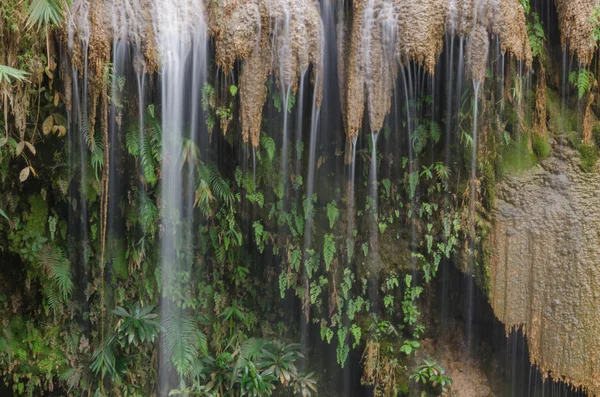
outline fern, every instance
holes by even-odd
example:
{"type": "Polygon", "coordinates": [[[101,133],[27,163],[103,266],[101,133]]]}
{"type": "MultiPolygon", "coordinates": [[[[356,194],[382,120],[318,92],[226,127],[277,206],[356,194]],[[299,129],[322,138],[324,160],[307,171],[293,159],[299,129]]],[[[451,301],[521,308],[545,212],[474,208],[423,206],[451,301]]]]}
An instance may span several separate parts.
{"type": "Polygon", "coordinates": [[[215,164],[211,164],[209,167],[210,175],[210,183],[211,189],[215,196],[220,200],[230,207],[234,204],[234,196],[230,189],[229,185],[221,176],[215,164]]]}
{"type": "Polygon", "coordinates": [[[60,248],[51,248],[47,246],[40,252],[39,259],[40,264],[47,270],[49,279],[50,279],[56,288],[56,292],[61,299],[65,302],[67,301],[73,289],[73,282],[71,276],[71,270],[69,262],[60,248]]]}
{"type": "Polygon", "coordinates": [[[42,291],[47,309],[53,312],[54,315],[58,314],[61,311],[62,307],[59,294],[56,290],[55,286],[52,284],[42,289],[44,290],[42,291]]]}
{"type": "Polygon", "coordinates": [[[352,348],[356,348],[360,343],[361,338],[362,334],[361,328],[355,324],[352,324],[350,331],[353,337],[354,337],[354,341],[352,347],[352,348]]]}
{"type": "Polygon", "coordinates": [[[181,378],[184,378],[191,370],[198,352],[199,341],[202,334],[198,328],[194,319],[184,315],[179,311],[173,311],[164,319],[165,347],[167,355],[170,359],[175,369],[181,378]]]}
{"type": "Polygon", "coordinates": [[[580,100],[590,88],[594,81],[594,77],[592,73],[586,69],[582,68],[578,71],[574,71],[570,73],[569,79],[570,83],[577,87],[578,91],[578,96],[580,100]]]}
{"type": "Polygon", "coordinates": [[[336,203],[334,200],[327,205],[327,215],[329,222],[329,223],[331,230],[334,226],[336,221],[339,217],[340,213],[336,203]]]}
{"type": "Polygon", "coordinates": [[[215,96],[215,92],[213,87],[209,83],[205,83],[202,88],[201,97],[201,99],[202,109],[206,112],[210,110],[214,109],[215,105],[214,96],[215,96]]]}
{"type": "Polygon", "coordinates": [[[291,268],[297,271],[299,270],[299,267],[301,262],[302,256],[302,252],[297,248],[295,248],[290,251],[289,256],[289,263],[291,268]]]}
{"type": "Polygon", "coordinates": [[[140,223],[144,231],[154,233],[156,221],[158,217],[158,209],[154,203],[147,195],[143,195],[141,199],[140,208],[140,223]]]}
{"type": "Polygon", "coordinates": [[[268,239],[268,233],[264,231],[264,226],[262,225],[260,221],[255,221],[253,225],[253,228],[255,232],[256,242],[258,246],[259,252],[262,254],[264,251],[265,245],[268,239]]]}
{"type": "Polygon", "coordinates": [[[272,161],[274,157],[275,153],[275,141],[270,137],[266,136],[262,136],[261,140],[261,144],[263,147],[267,152],[268,158],[272,161]]]}
{"type": "Polygon", "coordinates": [[[99,180],[99,172],[102,168],[104,164],[104,154],[102,142],[102,138],[99,134],[98,136],[92,137],[93,141],[93,144],[91,152],[91,157],[90,159],[92,167],[94,170],[96,179],[99,180]]]}
{"type": "Polygon", "coordinates": [[[125,140],[126,148],[128,153],[136,158],[140,155],[139,141],[139,135],[138,131],[134,128],[130,128],[126,134],[125,140]]]}
{"type": "Polygon", "coordinates": [[[142,146],[140,152],[140,161],[145,181],[152,186],[156,184],[157,180],[155,169],[156,168],[155,157],[152,148],[152,136],[147,134],[142,138],[142,146]]]}
{"type": "Polygon", "coordinates": [[[315,281],[312,281],[310,285],[310,302],[313,306],[316,303],[322,291],[322,289],[320,285],[315,281]]]}
{"type": "Polygon", "coordinates": [[[343,368],[344,368],[346,360],[348,356],[350,350],[349,346],[345,342],[346,336],[348,331],[347,327],[340,327],[338,330],[338,345],[336,349],[336,356],[338,364],[343,368]]]}
{"type": "Polygon", "coordinates": [[[280,273],[278,282],[279,286],[280,293],[281,299],[285,299],[285,297],[286,291],[289,285],[288,284],[288,278],[285,269],[280,273]]]}
{"type": "Polygon", "coordinates": [[[438,143],[441,137],[441,128],[439,124],[435,122],[431,121],[430,124],[430,136],[434,143],[438,143]]]}
{"type": "Polygon", "coordinates": [[[324,243],[323,254],[327,271],[329,271],[331,263],[336,253],[335,238],[333,234],[326,234],[324,238],[324,243]]]}

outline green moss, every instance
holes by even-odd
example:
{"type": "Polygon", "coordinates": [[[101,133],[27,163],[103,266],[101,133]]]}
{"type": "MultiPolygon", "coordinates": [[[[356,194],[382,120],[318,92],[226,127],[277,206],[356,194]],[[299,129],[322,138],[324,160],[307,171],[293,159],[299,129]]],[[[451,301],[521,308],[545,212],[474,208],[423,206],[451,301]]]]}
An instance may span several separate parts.
{"type": "Polygon", "coordinates": [[[548,126],[549,130],[555,133],[561,133],[574,131],[578,129],[577,125],[578,119],[577,111],[574,111],[567,106],[563,108],[559,94],[555,91],[547,88],[547,96],[546,94],[547,102],[548,126]]]}
{"type": "Polygon", "coordinates": [[[44,237],[46,231],[46,227],[48,218],[48,206],[45,200],[38,194],[29,197],[28,201],[30,205],[29,213],[27,217],[27,230],[34,233],[37,232],[44,237]]]}
{"type": "Polygon", "coordinates": [[[550,153],[552,149],[548,141],[548,138],[549,137],[537,134],[534,134],[532,144],[533,150],[537,157],[541,160],[547,157],[550,153]]]}
{"type": "Polygon", "coordinates": [[[598,149],[592,145],[584,145],[582,144],[579,149],[581,154],[581,165],[582,169],[586,172],[594,172],[596,163],[599,157],[598,149]]]}
{"type": "Polygon", "coordinates": [[[521,138],[520,140],[511,142],[511,143],[503,147],[500,154],[497,158],[496,169],[496,176],[501,177],[507,174],[516,174],[531,168],[536,165],[538,160],[535,154],[528,147],[527,140],[521,138]]]}
{"type": "Polygon", "coordinates": [[[114,248],[113,255],[112,270],[114,274],[119,280],[125,280],[129,277],[126,256],[126,251],[124,245],[123,240],[119,239],[116,239],[114,245],[113,250],[114,248]]]}

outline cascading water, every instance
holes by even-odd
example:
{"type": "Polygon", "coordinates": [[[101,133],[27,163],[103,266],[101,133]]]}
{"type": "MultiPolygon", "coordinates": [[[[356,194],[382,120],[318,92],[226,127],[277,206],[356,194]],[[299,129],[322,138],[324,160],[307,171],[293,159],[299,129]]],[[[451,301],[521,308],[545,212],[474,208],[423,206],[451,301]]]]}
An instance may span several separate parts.
{"type": "MultiPolygon", "coordinates": [[[[525,169],[520,154],[534,156],[527,122],[536,116],[530,104],[535,84],[554,92],[563,114],[575,100],[566,77],[580,60],[567,48],[561,58],[548,51],[548,64],[563,64],[562,86],[530,72],[546,64],[531,55],[527,26],[536,20],[515,1],[370,0],[349,2],[298,0],[242,0],[218,2],[195,0],[152,0],[147,4],[134,0],[74,1],[64,35],[69,40],[67,52],[61,47],[61,70],[68,78],[68,175],[51,176],[69,180],[67,205],[56,206],[63,181],[26,180],[22,190],[0,203],[24,222],[11,221],[9,250],[29,249],[35,206],[19,196],[40,185],[47,208],[36,213],[44,221],[37,232],[46,240],[42,253],[63,238],[62,224],[53,223],[68,207],[69,260],[81,281],[77,305],[64,305],[68,290],[58,297],[67,316],[56,310],[54,325],[79,317],[84,331],[65,357],[54,352],[60,370],[76,390],[75,376],[98,385],[97,393],[161,395],[200,393],[254,395],[319,388],[319,394],[335,396],[392,395],[440,391],[439,383],[416,382],[410,376],[428,366],[454,377],[457,393],[479,384],[505,383],[506,395],[544,395],[541,377],[571,375],[555,360],[541,361],[535,322],[529,334],[506,337],[494,314],[512,321],[511,302],[498,302],[502,286],[493,270],[503,265],[488,259],[490,236],[505,236],[495,228],[494,184],[505,174],[504,163],[525,169]],[[481,358],[490,352],[497,372],[489,376],[481,358]],[[132,319],[143,326],[127,329],[132,319]],[[441,264],[442,281],[435,281],[441,264]],[[529,367],[530,359],[542,368],[529,367]]],[[[47,318],[58,283],[49,257],[36,258],[33,281],[51,292],[33,293],[23,302],[42,300],[47,318]]],[[[41,98],[45,136],[61,127],[62,95],[41,98]]],[[[20,163],[42,158],[38,137],[26,140],[13,133],[20,163]]],[[[575,385],[588,385],[597,373],[593,372],[573,377],[575,385]]],[[[1,160],[7,141],[0,141],[0,174],[14,171],[1,160]]],[[[570,361],[577,352],[566,347],[563,357],[570,361]]],[[[543,303],[553,309],[565,304],[563,300],[543,303]]],[[[1,218],[0,242],[7,233],[1,218]]]]}
{"type": "MultiPolygon", "coordinates": [[[[191,256],[193,252],[182,252],[182,244],[188,235],[192,236],[192,219],[183,219],[192,210],[183,206],[191,206],[193,201],[184,199],[185,192],[180,159],[184,139],[189,139],[185,131],[191,127],[192,134],[191,139],[195,139],[195,124],[199,121],[197,93],[200,89],[205,72],[207,31],[202,3],[189,0],[153,0],[152,6],[155,33],[157,40],[157,48],[162,61],[162,69],[160,79],[162,127],[161,212],[162,216],[161,267],[162,284],[161,313],[161,320],[167,332],[171,329],[176,329],[186,322],[191,314],[185,310],[174,306],[171,296],[176,288],[177,276],[184,268],[183,258],[191,256]],[[190,104],[186,97],[187,87],[189,79],[198,84],[192,88],[194,93],[190,104]],[[191,111],[191,122],[186,116],[189,105],[197,105],[191,111]]],[[[160,394],[167,395],[176,385],[169,363],[173,354],[173,347],[161,337],[161,352],[159,380],[160,394]]],[[[186,364],[179,363],[176,370],[181,372],[181,367],[186,364]]]]}

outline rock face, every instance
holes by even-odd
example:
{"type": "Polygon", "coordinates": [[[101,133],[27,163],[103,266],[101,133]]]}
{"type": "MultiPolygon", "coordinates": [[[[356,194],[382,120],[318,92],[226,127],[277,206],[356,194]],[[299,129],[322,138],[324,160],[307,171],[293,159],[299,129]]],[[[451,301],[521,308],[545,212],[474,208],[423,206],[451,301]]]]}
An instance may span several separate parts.
{"type": "Polygon", "coordinates": [[[561,43],[564,49],[568,44],[571,54],[577,54],[579,61],[584,65],[590,65],[595,51],[594,41],[592,35],[594,28],[594,21],[592,17],[597,2],[594,0],[556,0],[561,36],[561,43]]]}
{"type": "Polygon", "coordinates": [[[493,250],[491,265],[490,300],[495,313],[507,328],[523,326],[528,341],[531,361],[553,377],[587,389],[594,395],[600,392],[600,173],[584,173],[579,166],[579,153],[561,141],[554,149],[553,154],[538,166],[521,175],[512,177],[498,184],[493,229],[490,242],[493,250]]]}

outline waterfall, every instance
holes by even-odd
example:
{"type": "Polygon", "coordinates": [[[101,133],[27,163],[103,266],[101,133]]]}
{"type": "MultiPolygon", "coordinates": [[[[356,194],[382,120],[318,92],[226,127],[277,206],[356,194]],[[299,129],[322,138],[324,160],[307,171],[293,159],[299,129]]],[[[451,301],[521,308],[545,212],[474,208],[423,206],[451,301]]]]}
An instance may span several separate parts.
{"type": "MultiPolygon", "coordinates": [[[[177,274],[186,268],[182,258],[193,256],[193,252],[181,252],[181,242],[185,241],[186,235],[192,236],[193,220],[184,218],[191,212],[192,200],[184,200],[184,181],[182,177],[180,158],[186,129],[191,120],[192,139],[196,139],[198,119],[198,95],[205,73],[207,29],[204,19],[202,3],[189,0],[153,0],[154,26],[158,51],[162,59],[162,69],[160,79],[162,125],[161,207],[162,225],[163,226],[160,257],[162,281],[161,320],[168,333],[172,323],[183,321],[192,314],[174,306],[170,290],[177,287],[177,274]],[[192,101],[188,101],[186,94],[188,85],[190,80],[194,82],[192,101]],[[186,120],[186,110],[190,105],[196,106],[191,110],[191,119],[186,120]]],[[[159,380],[160,394],[165,396],[176,386],[170,368],[170,355],[163,355],[170,350],[164,336],[161,339],[161,351],[159,380]]],[[[191,170],[187,178],[194,178],[191,170]]],[[[194,181],[188,180],[188,184],[194,181]]]]}
{"type": "MultiPolygon", "coordinates": [[[[594,324],[582,307],[593,307],[593,289],[541,283],[539,274],[500,260],[527,250],[534,266],[544,266],[536,222],[522,220],[527,197],[511,192],[548,176],[535,192],[560,191],[556,199],[548,193],[548,211],[555,211],[570,194],[579,198],[579,186],[597,186],[590,148],[570,147],[561,132],[577,143],[576,88],[569,83],[570,71],[597,65],[596,54],[586,63],[574,29],[556,30],[542,40],[544,50],[533,55],[532,34],[541,35],[537,11],[546,12],[545,27],[559,14],[558,23],[580,26],[564,9],[567,0],[553,2],[508,0],[367,0],[350,2],[330,0],[73,0],[63,15],[66,25],[41,40],[29,33],[20,44],[33,50],[9,49],[0,69],[9,63],[28,68],[29,79],[4,83],[4,121],[0,121],[0,188],[14,189],[0,198],[0,260],[13,259],[22,267],[0,272],[0,314],[14,313],[0,339],[0,361],[8,386],[35,394],[210,395],[319,394],[349,396],[442,393],[446,374],[456,380],[450,393],[489,387],[489,394],[534,395],[567,394],[563,383],[541,383],[548,375],[585,387],[599,376],[581,345],[596,353],[600,346],[586,334],[594,324]],[[35,366],[34,338],[42,340],[54,365],[45,373],[35,366]],[[564,313],[564,330],[548,328],[548,310],[564,313]],[[22,293],[1,277],[12,272],[27,283],[22,293]],[[532,135],[538,114],[549,125],[543,137],[532,135]],[[547,155],[539,154],[537,137],[552,144],[547,155]],[[513,293],[518,287],[527,294],[522,311],[513,293]],[[73,332],[69,340],[48,331],[73,332]],[[546,300],[546,289],[558,295],[546,300]],[[528,239],[508,238],[513,232],[528,239]]],[[[30,2],[14,1],[0,8],[0,43],[11,48],[8,18],[26,16],[30,2]]],[[[586,235],[574,221],[569,235],[557,237],[575,263],[585,260],[586,235]]],[[[573,271],[588,275],[591,261],[573,271]]],[[[577,209],[569,199],[566,220],[577,209]]],[[[590,105],[598,88],[589,90],[590,105]]]]}
{"type": "Polygon", "coordinates": [[[478,111],[479,93],[481,82],[473,80],[474,91],[473,98],[473,121],[472,140],[471,145],[472,149],[471,158],[470,193],[470,231],[469,260],[467,278],[468,276],[468,285],[467,289],[468,303],[466,326],[468,354],[472,355],[473,329],[474,301],[474,280],[475,258],[474,254],[475,246],[476,216],[477,216],[475,204],[477,199],[477,144],[478,122],[478,111]]]}

